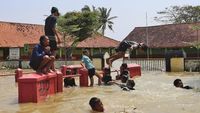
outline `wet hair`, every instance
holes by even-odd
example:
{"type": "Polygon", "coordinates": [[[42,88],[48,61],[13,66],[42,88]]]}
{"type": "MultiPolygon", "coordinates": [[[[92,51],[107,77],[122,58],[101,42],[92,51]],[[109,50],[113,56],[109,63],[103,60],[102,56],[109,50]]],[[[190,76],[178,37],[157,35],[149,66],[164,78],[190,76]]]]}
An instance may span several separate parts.
{"type": "Polygon", "coordinates": [[[40,38],[40,43],[43,47],[46,37],[45,34],[44,36],[43,34],[40,38]]]}
{"type": "Polygon", "coordinates": [[[128,65],[127,67],[127,63],[124,63],[120,66],[122,67],[126,69],[127,69],[128,65]]]}
{"type": "Polygon", "coordinates": [[[106,67],[102,70],[104,70],[104,74],[110,74],[111,72],[110,68],[108,67],[106,67]]]}
{"type": "Polygon", "coordinates": [[[89,102],[89,104],[93,110],[94,110],[94,109],[96,105],[96,104],[100,102],[100,99],[96,97],[92,97],[89,102]]]}
{"type": "Polygon", "coordinates": [[[126,85],[129,89],[134,90],[134,88],[132,88],[136,85],[135,84],[134,80],[128,80],[126,84],[126,85]]]}
{"type": "Polygon", "coordinates": [[[181,80],[182,83],[181,79],[176,79],[176,81],[175,79],[173,83],[174,85],[174,86],[178,87],[178,86],[181,80]]]}

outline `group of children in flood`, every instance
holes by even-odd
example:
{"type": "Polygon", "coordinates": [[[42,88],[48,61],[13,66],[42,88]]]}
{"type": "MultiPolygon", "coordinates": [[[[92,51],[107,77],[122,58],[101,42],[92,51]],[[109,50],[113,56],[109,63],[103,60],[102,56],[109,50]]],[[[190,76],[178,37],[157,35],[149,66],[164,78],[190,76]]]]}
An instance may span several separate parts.
{"type": "Polygon", "coordinates": [[[110,68],[104,68],[104,75],[102,79],[102,82],[104,82],[104,85],[111,85],[115,84],[117,85],[124,90],[128,91],[130,90],[134,90],[135,83],[134,80],[130,79],[130,77],[127,65],[126,63],[123,63],[120,68],[120,74],[116,76],[116,80],[113,80],[111,75],[110,74],[110,68]],[[121,81],[121,82],[120,84],[117,80],[121,81]]]}
{"type": "MultiPolygon", "coordinates": [[[[128,80],[127,72],[126,68],[127,64],[125,63],[123,63],[121,67],[122,67],[122,70],[120,68],[121,74],[118,76],[116,76],[116,79],[120,79],[122,83],[123,84],[118,83],[115,81],[114,81],[109,77],[105,77],[107,78],[103,80],[105,85],[117,84],[118,85],[122,88],[122,90],[128,91],[132,90],[136,90],[134,88],[135,84],[134,80],[128,80]]],[[[100,98],[96,97],[92,97],[89,102],[89,104],[92,110],[98,112],[104,112],[104,107],[102,101],[101,102],[100,98]]],[[[175,79],[173,83],[175,87],[179,88],[188,89],[193,89],[193,87],[189,86],[184,86],[181,79],[175,79]]]]}
{"type": "MultiPolygon", "coordinates": [[[[99,78],[97,79],[100,80],[98,84],[111,85],[115,84],[119,86],[122,90],[126,91],[135,90],[134,85],[135,87],[135,83],[134,80],[130,79],[127,63],[123,63],[120,67],[120,74],[116,76],[116,80],[113,80],[111,75],[110,74],[110,68],[104,68],[104,73],[102,77],[100,73],[100,72],[95,69],[95,67],[89,57],[89,53],[88,50],[84,50],[83,53],[82,60],[81,58],[82,63],[81,64],[83,67],[88,69],[88,73],[90,80],[90,86],[93,86],[94,82],[93,76],[95,75],[99,78]],[[121,83],[120,84],[117,80],[121,81],[121,83]],[[101,83],[102,82],[104,83],[101,83]]],[[[126,51],[128,47],[143,48],[143,50],[147,47],[142,47],[145,45],[135,43],[131,43],[135,45],[133,46],[128,46],[128,42],[123,42],[123,44],[120,44],[118,50],[119,48],[119,51],[113,56],[112,56],[106,60],[107,64],[111,67],[113,61],[124,56],[125,52],[126,51]],[[120,51],[121,46],[122,48],[127,48],[122,51],[120,51]],[[125,47],[124,44],[126,45],[127,43],[127,46],[125,47]]],[[[92,110],[99,112],[104,112],[104,109],[102,101],[97,97],[92,97],[89,102],[90,107],[91,105],[92,110]]],[[[183,86],[183,84],[181,80],[180,79],[176,79],[174,82],[174,86],[179,88],[190,89],[194,89],[190,86],[183,86]]]]}
{"type": "MultiPolygon", "coordinates": [[[[82,63],[81,64],[83,67],[88,69],[88,73],[90,80],[90,86],[94,86],[94,81],[93,76],[95,75],[98,77],[99,81],[99,86],[103,81],[104,85],[111,85],[115,84],[119,86],[121,89],[126,91],[135,90],[134,88],[135,84],[134,80],[130,79],[128,68],[126,63],[123,63],[120,68],[120,75],[117,75],[115,80],[112,79],[112,76],[110,76],[110,68],[105,68],[104,75],[105,76],[101,76],[100,72],[96,70],[94,65],[89,57],[89,53],[88,50],[84,50],[83,53],[82,60],[81,58],[82,63]],[[120,84],[117,80],[121,81],[121,83],[120,84]]],[[[53,62],[54,62],[55,58],[52,54],[49,46],[48,45],[49,41],[48,37],[44,36],[40,36],[40,44],[36,45],[33,51],[30,63],[30,66],[39,73],[44,73],[44,74],[55,70],[53,62]]],[[[106,60],[107,64],[111,67],[113,61],[120,58],[124,56],[125,52],[128,48],[133,48],[145,50],[147,48],[144,44],[140,43],[123,41],[124,42],[121,42],[117,49],[116,54],[115,54],[106,60]]],[[[89,103],[89,104],[94,111],[103,112],[104,110],[103,105],[100,99],[96,97],[92,97],[89,103]]],[[[177,78],[174,82],[174,86],[180,88],[188,89],[192,89],[192,87],[188,86],[184,86],[181,80],[177,78]]],[[[75,81],[73,78],[70,80],[64,80],[65,84],[65,86],[76,86],[75,81]]]]}

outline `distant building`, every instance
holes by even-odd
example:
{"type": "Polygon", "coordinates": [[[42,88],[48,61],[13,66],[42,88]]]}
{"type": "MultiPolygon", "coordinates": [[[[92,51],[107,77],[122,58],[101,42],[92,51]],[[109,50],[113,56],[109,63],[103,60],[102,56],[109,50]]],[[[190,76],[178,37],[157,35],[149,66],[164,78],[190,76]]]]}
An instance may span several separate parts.
{"type": "MultiPolygon", "coordinates": [[[[0,60],[8,60],[19,59],[28,60],[31,54],[31,52],[35,44],[37,44],[39,41],[40,36],[44,34],[44,27],[43,25],[29,24],[21,23],[5,22],[1,22],[0,20],[0,60]]],[[[112,53],[113,50],[119,43],[120,42],[113,39],[99,35],[96,35],[83,41],[79,43],[70,56],[75,59],[80,57],[81,53],[81,50],[85,48],[89,49],[92,54],[93,55],[106,52],[112,53]]],[[[74,38],[67,36],[66,40],[66,44],[63,43],[59,45],[60,47],[58,51],[57,52],[58,57],[61,59],[66,57],[65,55],[65,50],[68,50],[69,46],[72,42],[74,38]]],[[[69,54],[66,53],[68,56],[69,54]]]]}
{"type": "MultiPolygon", "coordinates": [[[[110,54],[114,53],[114,49],[117,47],[120,42],[110,38],[97,34],[92,37],[90,37],[86,39],[83,41],[79,42],[74,50],[72,55],[72,59],[80,59],[82,52],[83,49],[88,49],[92,57],[93,56],[98,56],[104,54],[106,52],[108,52],[110,54]]],[[[68,37],[66,41],[67,43],[66,45],[67,49],[67,53],[70,48],[71,43],[72,45],[73,39],[74,38],[68,37]]],[[[67,54],[67,55],[71,55],[69,54],[67,54]]]]}
{"type": "Polygon", "coordinates": [[[154,57],[160,58],[164,57],[166,52],[172,50],[181,50],[186,52],[188,58],[189,57],[196,57],[200,56],[200,50],[194,47],[193,43],[194,44],[200,43],[200,30],[196,29],[197,27],[200,28],[200,23],[194,23],[190,24],[173,24],[156,26],[142,27],[137,27],[131,31],[128,35],[124,40],[129,40],[139,42],[143,42],[148,45],[149,49],[148,52],[142,53],[144,52],[139,53],[136,49],[136,51],[132,51],[130,56],[135,58],[140,57],[154,57]]]}

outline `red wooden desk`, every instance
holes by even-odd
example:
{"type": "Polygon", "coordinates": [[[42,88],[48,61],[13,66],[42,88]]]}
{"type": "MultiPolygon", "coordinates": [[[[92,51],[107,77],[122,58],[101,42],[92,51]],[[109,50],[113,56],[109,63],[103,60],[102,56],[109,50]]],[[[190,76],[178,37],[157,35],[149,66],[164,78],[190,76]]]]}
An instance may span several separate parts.
{"type": "Polygon", "coordinates": [[[23,76],[18,79],[18,85],[19,103],[32,102],[37,102],[45,100],[47,96],[53,94],[57,93],[57,75],[54,71],[53,73],[43,74],[42,75],[34,73],[30,74],[23,75],[23,76]]]}
{"type": "Polygon", "coordinates": [[[141,66],[137,64],[126,64],[128,65],[128,69],[130,73],[130,76],[131,78],[135,76],[141,76],[141,66]]]}

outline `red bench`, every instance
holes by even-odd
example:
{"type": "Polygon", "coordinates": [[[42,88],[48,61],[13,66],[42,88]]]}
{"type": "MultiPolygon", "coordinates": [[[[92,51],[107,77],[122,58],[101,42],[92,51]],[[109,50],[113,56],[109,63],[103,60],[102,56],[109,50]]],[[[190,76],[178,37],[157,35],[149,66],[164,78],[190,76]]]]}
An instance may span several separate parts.
{"type": "Polygon", "coordinates": [[[64,65],[62,66],[61,67],[61,71],[63,74],[63,78],[78,77],[79,77],[79,83],[81,87],[88,87],[88,74],[87,76],[88,72],[87,74],[87,69],[84,69],[82,65],[67,65],[69,66],[64,65]]]}

